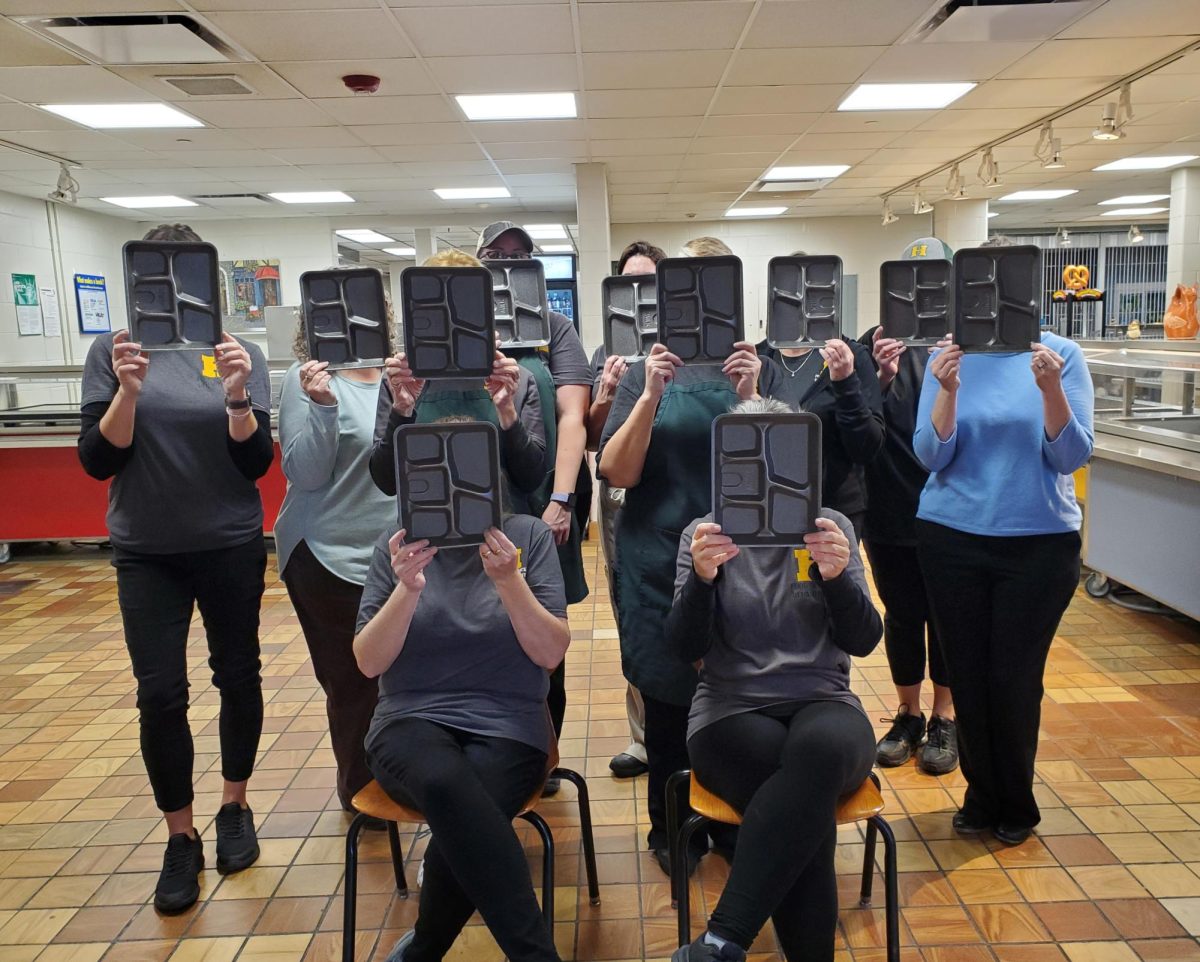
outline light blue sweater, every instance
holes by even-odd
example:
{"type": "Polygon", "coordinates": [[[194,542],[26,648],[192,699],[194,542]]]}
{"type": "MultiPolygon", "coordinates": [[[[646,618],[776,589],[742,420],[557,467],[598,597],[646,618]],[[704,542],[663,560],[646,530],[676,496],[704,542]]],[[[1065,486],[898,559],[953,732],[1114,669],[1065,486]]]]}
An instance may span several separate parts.
{"type": "Polygon", "coordinates": [[[1030,353],[966,354],[961,362],[956,429],[948,441],[939,440],[930,418],[940,386],[929,365],[926,370],[919,405],[913,450],[931,472],[921,496],[918,518],[969,533],[992,536],[1021,536],[1077,531],[1083,518],[1074,493],[1072,473],[1087,462],[1092,454],[1094,390],[1082,351],[1073,341],[1045,332],[1041,341],[1065,359],[1061,382],[1072,412],[1071,419],[1053,442],[1045,436],[1042,395],[1032,375],[1030,353]]]}
{"type": "Polygon", "coordinates": [[[303,539],[319,562],[340,579],[359,585],[364,584],[377,537],[396,520],[396,502],[377,488],[371,478],[368,466],[372,445],[379,383],[363,383],[335,375],[330,384],[338,404],[325,406],[314,403],[299,385],[299,364],[294,364],[286,373],[281,394],[278,419],[282,466],[289,485],[274,529],[279,570],[283,572],[291,553],[303,539]]]}

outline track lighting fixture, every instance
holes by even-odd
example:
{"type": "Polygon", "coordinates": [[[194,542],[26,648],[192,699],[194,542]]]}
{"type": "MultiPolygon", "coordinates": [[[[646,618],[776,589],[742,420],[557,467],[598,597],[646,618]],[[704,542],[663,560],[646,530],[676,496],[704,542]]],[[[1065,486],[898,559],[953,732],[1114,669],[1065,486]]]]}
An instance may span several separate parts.
{"type": "Polygon", "coordinates": [[[1108,102],[1103,109],[1101,123],[1092,133],[1092,139],[1100,141],[1117,141],[1126,135],[1118,122],[1118,103],[1108,102]]]}
{"type": "Polygon", "coordinates": [[[1072,243],[1068,230],[1060,226],[1055,233],[1055,241],[1059,247],[1070,247],[1072,243]]]}
{"type": "Polygon", "coordinates": [[[67,164],[60,163],[60,172],[55,189],[47,195],[47,199],[56,202],[73,205],[77,203],[77,197],[80,187],[78,181],[73,177],[67,164]]]}
{"type": "Polygon", "coordinates": [[[963,180],[959,164],[955,163],[951,169],[944,192],[948,195],[955,195],[962,192],[963,188],[963,180]]]}
{"type": "Polygon", "coordinates": [[[1134,116],[1131,98],[1131,86],[1128,82],[1121,86],[1119,93],[1118,106],[1118,126],[1122,128],[1134,120],[1134,116]]]}
{"type": "Polygon", "coordinates": [[[924,197],[922,189],[919,184],[914,192],[913,211],[915,215],[927,214],[932,212],[934,208],[924,197]]]}
{"type": "Polygon", "coordinates": [[[992,149],[988,148],[982,156],[977,175],[985,188],[992,188],[1002,186],[998,165],[994,158],[992,149]]]}
{"type": "Polygon", "coordinates": [[[1144,236],[1137,225],[1131,225],[1128,232],[1128,242],[1131,244],[1136,244],[1144,242],[1144,236]]]}
{"type": "Polygon", "coordinates": [[[888,226],[899,221],[900,218],[893,212],[890,206],[890,197],[883,200],[882,218],[881,221],[883,226],[888,226]]]}
{"type": "Polygon", "coordinates": [[[1041,166],[1045,169],[1061,169],[1066,167],[1065,163],[1062,158],[1061,145],[1061,140],[1055,137],[1051,143],[1051,152],[1047,159],[1046,158],[1041,166]]]}

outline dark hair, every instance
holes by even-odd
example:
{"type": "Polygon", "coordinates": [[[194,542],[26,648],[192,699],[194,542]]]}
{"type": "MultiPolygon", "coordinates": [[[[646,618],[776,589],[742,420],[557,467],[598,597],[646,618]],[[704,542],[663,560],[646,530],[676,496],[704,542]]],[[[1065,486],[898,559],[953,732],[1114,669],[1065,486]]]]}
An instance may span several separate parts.
{"type": "Polygon", "coordinates": [[[794,257],[803,257],[807,255],[805,250],[793,250],[789,256],[794,257]]]}
{"type": "Polygon", "coordinates": [[[201,238],[190,226],[182,224],[161,224],[146,233],[142,239],[146,241],[175,242],[201,242],[201,238]]]}
{"type": "Polygon", "coordinates": [[[665,252],[660,248],[645,241],[638,240],[631,243],[622,251],[617,264],[617,274],[621,274],[629,260],[636,256],[646,257],[656,264],[667,257],[665,252]]]}

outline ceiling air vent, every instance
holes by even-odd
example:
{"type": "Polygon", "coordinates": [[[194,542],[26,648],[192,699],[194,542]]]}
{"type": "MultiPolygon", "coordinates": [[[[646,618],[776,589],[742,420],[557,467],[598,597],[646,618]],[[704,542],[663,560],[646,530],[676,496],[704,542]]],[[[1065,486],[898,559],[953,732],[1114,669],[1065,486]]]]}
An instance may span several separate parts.
{"type": "Polygon", "coordinates": [[[249,95],[256,92],[240,78],[231,74],[213,74],[211,75],[193,75],[161,76],[157,78],[190,97],[216,97],[249,95]]]}
{"type": "Polygon", "coordinates": [[[769,181],[761,182],[757,190],[762,193],[777,194],[794,194],[801,193],[810,194],[832,183],[832,178],[828,179],[797,181],[769,181]]]}
{"type": "Polygon", "coordinates": [[[218,63],[242,59],[230,46],[192,16],[179,14],[146,15],[82,16],[21,19],[24,25],[97,64],[116,65],[218,63]]]}
{"type": "Polygon", "coordinates": [[[1043,40],[1053,36],[1098,5],[1101,0],[937,0],[907,33],[900,38],[900,43],[925,42],[986,42],[1043,40]]]}

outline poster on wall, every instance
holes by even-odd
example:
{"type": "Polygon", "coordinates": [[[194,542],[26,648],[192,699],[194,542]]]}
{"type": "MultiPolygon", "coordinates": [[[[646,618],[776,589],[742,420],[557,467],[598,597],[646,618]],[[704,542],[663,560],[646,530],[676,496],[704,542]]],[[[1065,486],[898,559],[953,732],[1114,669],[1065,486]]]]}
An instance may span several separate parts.
{"type": "Polygon", "coordinates": [[[25,336],[42,334],[42,318],[38,298],[38,290],[35,274],[11,274],[11,280],[19,334],[25,336]]]}
{"type": "Polygon", "coordinates": [[[41,311],[45,337],[61,337],[61,318],[57,290],[52,287],[41,287],[39,291],[41,306],[41,311]]]}
{"type": "Polygon", "coordinates": [[[265,308],[281,305],[279,259],[258,259],[227,261],[221,262],[219,272],[225,318],[224,329],[232,331],[265,331],[265,308]]]}
{"type": "Polygon", "coordinates": [[[94,334],[111,332],[111,325],[105,277],[95,275],[75,274],[74,279],[80,331],[84,334],[94,334]]]}

